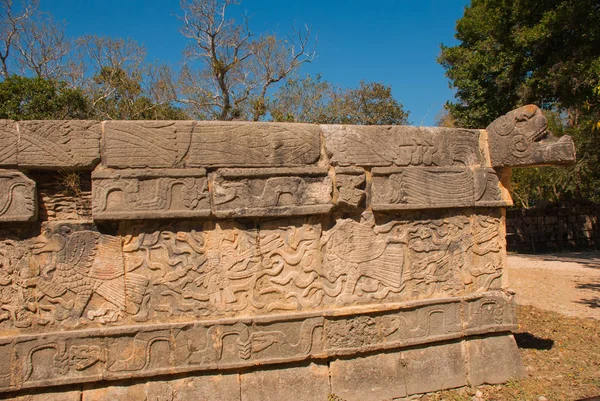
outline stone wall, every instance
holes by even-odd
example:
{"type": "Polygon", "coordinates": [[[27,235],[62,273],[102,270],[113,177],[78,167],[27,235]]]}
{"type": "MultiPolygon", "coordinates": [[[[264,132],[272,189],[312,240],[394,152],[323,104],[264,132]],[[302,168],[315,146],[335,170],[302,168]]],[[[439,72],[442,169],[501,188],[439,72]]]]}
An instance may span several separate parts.
{"type": "Polygon", "coordinates": [[[445,388],[501,382],[524,374],[512,333],[516,326],[512,296],[506,292],[504,207],[511,204],[507,188],[511,166],[570,162],[575,158],[572,140],[548,137],[540,110],[531,105],[505,115],[485,130],[409,127],[375,127],[295,124],[181,121],[0,121],[0,260],[0,353],[0,391],[9,397],[28,399],[125,399],[318,400],[333,392],[345,399],[373,400],[398,398],[445,388]]]}
{"type": "Polygon", "coordinates": [[[600,249],[600,205],[562,205],[527,209],[508,209],[506,217],[507,239],[507,246],[509,251],[528,253],[591,249],[600,249]]]}

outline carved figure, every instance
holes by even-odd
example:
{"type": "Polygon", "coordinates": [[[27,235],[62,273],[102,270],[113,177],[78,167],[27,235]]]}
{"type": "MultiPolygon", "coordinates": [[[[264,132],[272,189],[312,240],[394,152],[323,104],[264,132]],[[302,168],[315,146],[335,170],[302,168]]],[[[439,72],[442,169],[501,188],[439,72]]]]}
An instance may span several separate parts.
{"type": "Polygon", "coordinates": [[[103,298],[115,308],[121,314],[134,314],[138,312],[148,281],[143,275],[126,272],[121,253],[121,242],[119,238],[101,234],[91,231],[80,231],[72,232],[68,226],[62,226],[54,233],[50,234],[49,238],[39,238],[32,246],[33,255],[49,255],[49,259],[42,268],[40,276],[36,280],[37,288],[49,297],[58,298],[70,291],[76,295],[70,318],[71,323],[75,323],[82,315],[92,296],[96,294],[103,298]]]}
{"type": "Polygon", "coordinates": [[[252,185],[250,181],[246,179],[236,182],[224,181],[218,186],[214,196],[214,201],[216,205],[221,205],[237,199],[242,202],[246,202],[253,207],[271,207],[281,205],[281,199],[283,195],[289,195],[293,200],[293,204],[302,204],[305,196],[305,183],[303,179],[299,177],[274,177],[267,179],[262,190],[259,194],[254,195],[252,185]]]}
{"type": "Polygon", "coordinates": [[[564,136],[557,140],[547,129],[547,121],[542,112],[537,106],[527,105],[511,111],[505,115],[495,120],[486,128],[489,138],[491,163],[493,167],[514,166],[525,166],[555,164],[559,165],[572,163],[575,159],[575,148],[572,139],[568,136],[564,136]]]}

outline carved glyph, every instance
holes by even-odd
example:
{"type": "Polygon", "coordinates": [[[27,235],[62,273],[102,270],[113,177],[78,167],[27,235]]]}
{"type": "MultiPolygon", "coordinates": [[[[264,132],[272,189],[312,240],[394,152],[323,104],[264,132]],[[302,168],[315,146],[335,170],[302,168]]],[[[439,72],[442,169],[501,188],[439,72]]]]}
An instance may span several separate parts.
{"type": "Polygon", "coordinates": [[[0,170],[0,222],[21,221],[28,221],[35,220],[37,216],[37,204],[36,187],[35,182],[28,178],[23,174],[17,171],[7,170],[0,170]]]}
{"type": "Polygon", "coordinates": [[[284,168],[280,169],[222,169],[212,177],[212,199],[216,217],[271,216],[322,214],[329,212],[332,207],[331,199],[332,185],[326,169],[318,168],[284,168]]]}
{"type": "Polygon", "coordinates": [[[92,209],[94,218],[101,220],[112,219],[151,219],[181,217],[204,217],[210,215],[210,205],[206,173],[204,169],[158,170],[115,170],[97,169],[92,174],[92,184],[93,200],[92,209]]]}
{"type": "Polygon", "coordinates": [[[17,145],[18,141],[17,122],[10,120],[0,120],[0,166],[17,166],[17,145]]]}

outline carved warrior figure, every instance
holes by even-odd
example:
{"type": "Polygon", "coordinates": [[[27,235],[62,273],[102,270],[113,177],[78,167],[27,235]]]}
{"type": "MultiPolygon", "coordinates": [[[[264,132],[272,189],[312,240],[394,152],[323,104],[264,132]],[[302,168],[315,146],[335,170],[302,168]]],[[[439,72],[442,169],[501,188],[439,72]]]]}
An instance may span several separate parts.
{"type": "Polygon", "coordinates": [[[98,311],[88,311],[88,317],[96,317],[107,314],[116,314],[115,319],[124,313],[134,314],[138,312],[148,281],[144,276],[126,271],[122,255],[121,239],[91,231],[80,231],[72,232],[68,226],[62,226],[47,238],[41,237],[32,245],[32,255],[45,255],[45,264],[41,267],[39,277],[34,281],[38,289],[49,298],[61,298],[68,290],[76,295],[70,316],[70,323],[77,323],[93,295],[97,294],[109,303],[98,311]]]}
{"type": "Polygon", "coordinates": [[[557,140],[547,129],[547,121],[540,109],[534,105],[528,105],[512,111],[494,121],[486,128],[489,138],[491,162],[493,167],[518,167],[549,164],[558,165],[572,163],[575,158],[575,148],[572,140],[569,136],[564,136],[557,140]]]}

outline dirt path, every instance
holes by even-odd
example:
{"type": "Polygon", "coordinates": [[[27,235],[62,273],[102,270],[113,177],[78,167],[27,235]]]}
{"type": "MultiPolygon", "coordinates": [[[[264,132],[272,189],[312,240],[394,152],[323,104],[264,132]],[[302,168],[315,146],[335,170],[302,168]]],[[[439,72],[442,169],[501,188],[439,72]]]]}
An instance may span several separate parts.
{"type": "Polygon", "coordinates": [[[531,305],[540,309],[558,312],[569,316],[594,318],[600,320],[600,252],[570,252],[572,253],[533,255],[508,255],[508,286],[516,292],[516,302],[521,305],[531,305]]]}

